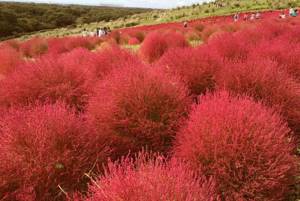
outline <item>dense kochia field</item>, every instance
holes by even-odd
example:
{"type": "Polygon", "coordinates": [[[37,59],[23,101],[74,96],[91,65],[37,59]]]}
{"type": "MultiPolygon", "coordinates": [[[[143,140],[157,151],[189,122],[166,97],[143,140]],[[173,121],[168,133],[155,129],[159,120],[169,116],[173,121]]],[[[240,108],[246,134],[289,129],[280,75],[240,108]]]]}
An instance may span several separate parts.
{"type": "Polygon", "coordinates": [[[77,37],[59,38],[35,38],[22,42],[10,40],[0,44],[0,201],[62,201],[66,200],[85,201],[251,201],[267,201],[294,200],[299,199],[297,150],[299,146],[300,124],[300,20],[296,18],[277,19],[277,12],[264,13],[264,18],[256,21],[241,21],[233,24],[228,17],[191,22],[189,28],[183,28],[178,24],[161,25],[116,31],[104,38],[77,37]],[[141,47],[136,51],[126,50],[123,45],[137,45],[141,47]],[[201,45],[191,46],[189,41],[204,41],[201,45]]]}

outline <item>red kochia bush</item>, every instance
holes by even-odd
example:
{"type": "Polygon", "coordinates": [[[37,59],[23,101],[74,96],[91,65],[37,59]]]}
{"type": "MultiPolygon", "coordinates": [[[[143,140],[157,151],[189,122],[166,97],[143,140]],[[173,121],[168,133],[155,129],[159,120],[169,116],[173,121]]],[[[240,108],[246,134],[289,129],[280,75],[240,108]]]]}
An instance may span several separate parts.
{"type": "Polygon", "coordinates": [[[180,126],[183,118],[187,115],[188,109],[188,102],[186,89],[181,84],[178,80],[169,77],[159,72],[143,66],[133,66],[116,70],[109,76],[99,83],[95,90],[96,94],[92,97],[87,111],[92,123],[98,132],[103,134],[103,138],[107,138],[115,149],[116,155],[124,155],[130,150],[134,152],[138,151],[145,146],[156,151],[165,151],[170,147],[172,139],[180,126]]]}
{"type": "Polygon", "coordinates": [[[180,48],[176,49],[172,49],[166,53],[159,61],[159,62],[166,72],[180,76],[189,88],[193,95],[198,95],[214,88],[215,84],[215,76],[218,69],[219,65],[216,58],[208,51],[204,48],[199,49],[187,48],[180,48]]]}
{"type": "Polygon", "coordinates": [[[106,150],[102,142],[86,128],[82,118],[77,116],[73,111],[69,111],[63,104],[58,103],[54,105],[37,106],[33,108],[21,109],[10,109],[4,116],[0,122],[0,200],[9,201],[29,200],[32,201],[45,201],[64,200],[65,196],[61,189],[68,193],[74,191],[78,191],[85,190],[88,178],[84,176],[85,173],[90,174],[97,161],[100,162],[105,160],[106,150]]]}
{"type": "Polygon", "coordinates": [[[10,47],[18,51],[19,51],[20,47],[20,42],[18,40],[12,39],[11,40],[7,40],[7,41],[1,43],[0,46],[1,48],[6,47],[10,47]]]}
{"type": "Polygon", "coordinates": [[[9,46],[4,46],[0,48],[0,75],[5,75],[11,72],[22,62],[20,53],[16,51],[16,50],[9,46]]]}
{"type": "Polygon", "coordinates": [[[236,61],[242,61],[246,59],[249,53],[250,49],[250,45],[243,40],[241,40],[232,33],[224,33],[215,37],[209,41],[209,46],[208,48],[216,50],[216,51],[220,57],[221,57],[225,60],[236,61]]]}
{"type": "Polygon", "coordinates": [[[189,46],[187,42],[182,34],[174,31],[172,32],[170,31],[165,33],[157,32],[153,32],[147,35],[140,49],[140,54],[143,59],[148,62],[151,63],[159,59],[168,49],[178,47],[187,47],[189,46]]]}
{"type": "Polygon", "coordinates": [[[163,157],[159,156],[154,157],[143,154],[140,154],[134,163],[132,158],[127,158],[115,163],[109,163],[108,167],[104,175],[99,178],[89,189],[89,197],[84,201],[117,201],[121,200],[132,201],[157,201],[161,200],[165,201],[169,200],[184,201],[214,201],[218,200],[215,191],[215,185],[212,180],[206,181],[200,177],[196,178],[194,173],[190,171],[187,165],[175,159],[169,162],[166,161],[163,157]]]}
{"type": "Polygon", "coordinates": [[[300,54],[300,49],[298,44],[290,44],[288,40],[289,39],[285,39],[269,41],[261,42],[256,49],[256,51],[252,51],[250,55],[250,59],[256,60],[259,59],[263,60],[268,59],[273,61],[277,63],[280,68],[288,72],[291,76],[300,81],[300,59],[299,61],[300,54]]]}
{"type": "Polygon", "coordinates": [[[135,45],[140,44],[140,42],[137,38],[133,37],[131,37],[128,42],[129,45],[135,45]]]}
{"type": "Polygon", "coordinates": [[[83,74],[86,74],[87,77],[88,75],[90,79],[96,79],[95,69],[97,68],[96,56],[97,56],[95,53],[88,50],[84,48],[77,48],[69,52],[61,54],[57,59],[58,59],[58,63],[66,68],[71,69],[76,69],[82,71],[83,74]]]}
{"type": "Polygon", "coordinates": [[[138,42],[143,42],[144,39],[146,34],[144,33],[146,32],[140,31],[135,31],[129,34],[129,35],[134,38],[136,38],[140,41],[138,42]]]}
{"type": "Polygon", "coordinates": [[[33,38],[29,40],[28,40],[21,44],[20,50],[25,57],[36,57],[41,56],[41,55],[46,53],[48,49],[48,44],[46,40],[45,39],[36,37],[37,38],[33,38]]]}
{"type": "Polygon", "coordinates": [[[62,100],[72,107],[73,107],[79,110],[83,110],[88,100],[88,95],[91,89],[90,83],[91,84],[88,70],[79,65],[65,65],[53,57],[47,57],[28,64],[17,70],[5,79],[0,81],[0,106],[23,105],[25,106],[33,104],[37,102],[48,102],[53,103],[58,100],[62,100]]]}
{"type": "Polygon", "coordinates": [[[84,48],[90,50],[94,49],[94,48],[102,42],[102,40],[98,38],[92,37],[67,37],[63,38],[52,38],[48,39],[49,49],[48,53],[53,54],[59,54],[71,51],[74,49],[79,48],[84,48]]]}
{"type": "Polygon", "coordinates": [[[246,94],[250,95],[256,99],[261,101],[270,106],[278,108],[288,122],[290,127],[297,133],[299,134],[300,130],[300,84],[292,79],[290,75],[278,68],[276,63],[269,60],[260,60],[254,61],[248,61],[244,63],[228,63],[224,65],[223,69],[218,77],[217,82],[220,88],[224,87],[232,92],[239,94],[246,94]]]}
{"type": "Polygon", "coordinates": [[[65,38],[65,46],[68,51],[72,50],[79,47],[84,48],[91,50],[97,45],[97,41],[93,40],[90,40],[94,38],[84,37],[68,37],[70,38],[65,38]]]}
{"type": "Polygon", "coordinates": [[[176,155],[185,159],[191,163],[194,168],[201,170],[207,176],[215,176],[217,187],[224,200],[269,200],[271,201],[284,200],[284,196],[287,192],[295,174],[295,160],[291,154],[294,146],[288,138],[290,130],[277,114],[272,110],[259,103],[255,103],[252,99],[245,97],[232,97],[226,92],[221,92],[214,95],[207,95],[201,98],[200,103],[191,114],[190,119],[186,127],[178,134],[177,143],[175,150],[176,155]]]}
{"type": "Polygon", "coordinates": [[[136,66],[141,65],[141,62],[137,56],[126,50],[115,46],[111,46],[100,50],[100,51],[96,52],[94,58],[93,57],[94,69],[94,73],[96,77],[101,79],[110,73],[112,70],[126,66],[130,66],[132,65],[136,66]]]}

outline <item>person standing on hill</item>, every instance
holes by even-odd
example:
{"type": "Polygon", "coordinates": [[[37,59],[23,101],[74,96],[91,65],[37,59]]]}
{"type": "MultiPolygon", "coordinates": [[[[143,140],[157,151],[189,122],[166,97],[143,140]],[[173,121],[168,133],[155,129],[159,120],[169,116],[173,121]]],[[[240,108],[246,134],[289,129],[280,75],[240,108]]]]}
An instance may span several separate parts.
{"type": "Polygon", "coordinates": [[[298,13],[298,10],[293,8],[290,8],[289,11],[289,15],[292,17],[297,17],[298,13]]]}
{"type": "Polygon", "coordinates": [[[239,19],[239,14],[237,13],[233,16],[234,22],[237,22],[239,19]]]}
{"type": "Polygon", "coordinates": [[[107,27],[104,27],[103,30],[104,35],[107,35],[108,34],[108,30],[107,27]]]}
{"type": "Polygon", "coordinates": [[[84,28],[82,34],[85,38],[86,37],[88,36],[88,30],[87,32],[86,28],[84,28]]]}
{"type": "Polygon", "coordinates": [[[294,9],[294,17],[297,17],[298,15],[298,10],[296,9],[294,9]]]}
{"type": "Polygon", "coordinates": [[[259,13],[258,11],[255,15],[255,19],[260,19],[261,17],[260,11],[259,13]]]}
{"type": "Polygon", "coordinates": [[[280,15],[279,13],[279,18],[281,19],[285,19],[286,17],[286,15],[284,11],[282,11],[280,15]]]}
{"type": "Polygon", "coordinates": [[[187,28],[188,26],[188,22],[186,21],[185,20],[183,24],[184,28],[187,28]]]}

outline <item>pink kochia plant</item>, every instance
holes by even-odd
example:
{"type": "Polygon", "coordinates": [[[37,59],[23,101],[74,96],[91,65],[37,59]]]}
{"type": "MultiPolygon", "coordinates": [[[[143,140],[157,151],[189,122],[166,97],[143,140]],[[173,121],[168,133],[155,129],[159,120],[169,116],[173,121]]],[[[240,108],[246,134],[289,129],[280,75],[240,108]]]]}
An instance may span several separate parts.
{"type": "Polygon", "coordinates": [[[128,42],[129,45],[136,45],[140,44],[140,42],[137,38],[133,37],[131,37],[128,42]]]}
{"type": "Polygon", "coordinates": [[[143,59],[148,63],[152,63],[160,58],[168,49],[177,47],[180,48],[188,47],[189,45],[188,43],[182,34],[174,31],[174,32],[169,31],[169,32],[162,33],[158,32],[152,32],[146,36],[145,40],[144,40],[140,49],[140,54],[143,59]]]}
{"type": "Polygon", "coordinates": [[[54,105],[43,105],[24,109],[18,108],[11,109],[1,118],[0,123],[0,200],[9,201],[29,200],[32,201],[65,200],[66,195],[75,191],[84,191],[89,178],[84,175],[89,175],[96,170],[97,162],[106,161],[107,150],[102,140],[87,129],[82,118],[76,115],[75,112],[71,111],[62,103],[58,103],[54,105]]]}
{"type": "Polygon", "coordinates": [[[276,62],[266,59],[264,60],[252,60],[242,63],[225,63],[216,82],[220,88],[225,88],[230,91],[237,94],[246,94],[251,96],[255,99],[263,102],[267,105],[276,108],[278,112],[281,112],[284,118],[288,121],[290,127],[298,136],[300,132],[300,84],[292,78],[289,74],[278,67],[276,62]]]}
{"type": "Polygon", "coordinates": [[[119,68],[127,66],[133,66],[131,65],[137,66],[142,65],[141,62],[137,56],[126,50],[122,49],[117,46],[111,46],[104,48],[96,52],[93,60],[95,68],[94,74],[95,74],[97,78],[101,79],[107,75],[113,70],[119,68]]]}
{"type": "Polygon", "coordinates": [[[88,198],[84,201],[117,201],[121,200],[132,201],[165,201],[169,200],[184,201],[217,201],[218,199],[215,192],[215,184],[213,180],[206,181],[200,176],[197,177],[196,174],[189,169],[188,165],[176,159],[167,162],[164,157],[157,155],[157,157],[142,153],[138,155],[137,159],[125,158],[120,161],[113,163],[109,163],[104,174],[97,179],[89,188],[88,198]]]}
{"type": "Polygon", "coordinates": [[[66,102],[69,106],[77,109],[82,112],[88,100],[89,91],[91,90],[90,81],[90,74],[88,68],[81,65],[69,65],[69,62],[62,62],[53,57],[48,57],[46,58],[42,58],[34,62],[28,63],[14,72],[9,76],[0,82],[0,105],[5,106],[20,105],[25,106],[35,104],[36,102],[53,103],[60,100],[66,102]]]}
{"type": "Polygon", "coordinates": [[[134,152],[138,151],[145,146],[156,151],[160,151],[164,152],[169,148],[174,137],[181,124],[183,119],[187,116],[189,105],[186,88],[175,78],[171,78],[156,70],[141,65],[118,69],[113,72],[97,85],[95,89],[95,96],[91,98],[88,110],[88,115],[95,129],[115,147],[117,156],[125,154],[129,151],[134,152]]]}
{"type": "Polygon", "coordinates": [[[48,44],[46,40],[42,38],[36,37],[37,38],[33,38],[22,43],[20,47],[20,50],[24,57],[28,57],[32,58],[40,56],[44,54],[48,51],[48,44]]]}
{"type": "Polygon", "coordinates": [[[219,68],[219,64],[217,59],[208,51],[204,48],[199,49],[189,48],[177,48],[170,50],[162,56],[158,63],[163,67],[164,71],[173,75],[178,75],[184,82],[188,87],[190,91],[193,95],[199,95],[207,91],[215,88],[215,81],[216,73],[219,68]]]}
{"type": "Polygon", "coordinates": [[[16,67],[22,63],[21,56],[19,52],[13,48],[7,45],[0,47],[0,77],[10,73],[16,69],[16,67]]]}
{"type": "Polygon", "coordinates": [[[215,94],[211,94],[201,97],[200,104],[194,110],[186,127],[178,134],[175,155],[183,158],[189,162],[197,170],[201,170],[205,176],[215,176],[219,194],[225,200],[233,201],[238,200],[263,200],[274,201],[283,200],[291,185],[295,174],[295,160],[292,154],[294,145],[289,138],[290,130],[280,117],[271,109],[267,108],[260,103],[256,103],[251,99],[247,97],[234,97],[229,95],[229,93],[223,91],[215,94]]]}

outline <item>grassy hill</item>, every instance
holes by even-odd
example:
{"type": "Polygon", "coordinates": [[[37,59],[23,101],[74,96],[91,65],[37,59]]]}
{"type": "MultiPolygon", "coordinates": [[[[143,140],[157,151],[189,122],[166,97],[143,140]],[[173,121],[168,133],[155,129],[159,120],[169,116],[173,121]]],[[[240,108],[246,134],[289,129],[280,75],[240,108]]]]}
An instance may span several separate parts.
{"type": "Polygon", "coordinates": [[[26,33],[49,29],[54,29],[60,27],[67,27],[69,28],[76,27],[76,24],[82,24],[100,21],[107,22],[122,17],[126,17],[135,14],[149,11],[150,9],[129,8],[115,7],[80,6],[76,5],[55,5],[45,4],[23,3],[16,3],[0,2],[0,39],[15,37],[26,33]]]}
{"type": "Polygon", "coordinates": [[[104,20],[92,23],[87,23],[79,24],[75,27],[67,27],[53,30],[45,32],[38,32],[33,35],[25,35],[20,39],[25,39],[34,36],[61,36],[81,34],[84,28],[90,31],[94,31],[98,27],[110,26],[111,28],[115,29],[134,26],[156,24],[180,21],[203,18],[212,16],[216,16],[229,15],[238,12],[281,9],[292,7],[300,7],[300,0],[217,0],[209,3],[199,4],[195,4],[191,6],[186,6],[168,10],[153,10],[149,12],[142,13],[129,16],[121,17],[115,20],[105,21],[104,20]]]}

